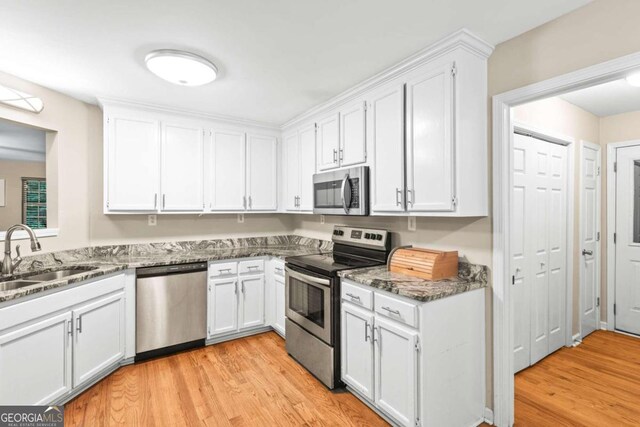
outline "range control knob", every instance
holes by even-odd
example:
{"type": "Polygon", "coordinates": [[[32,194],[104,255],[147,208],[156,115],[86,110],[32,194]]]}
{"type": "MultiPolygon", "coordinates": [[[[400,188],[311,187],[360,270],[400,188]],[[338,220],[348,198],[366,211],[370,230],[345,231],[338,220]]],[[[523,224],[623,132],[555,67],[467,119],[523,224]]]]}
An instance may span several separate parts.
{"type": "Polygon", "coordinates": [[[371,234],[369,233],[365,233],[364,237],[365,239],[369,239],[371,238],[371,234]]]}
{"type": "Polygon", "coordinates": [[[381,234],[378,234],[375,236],[377,240],[381,241],[383,237],[381,234]]]}

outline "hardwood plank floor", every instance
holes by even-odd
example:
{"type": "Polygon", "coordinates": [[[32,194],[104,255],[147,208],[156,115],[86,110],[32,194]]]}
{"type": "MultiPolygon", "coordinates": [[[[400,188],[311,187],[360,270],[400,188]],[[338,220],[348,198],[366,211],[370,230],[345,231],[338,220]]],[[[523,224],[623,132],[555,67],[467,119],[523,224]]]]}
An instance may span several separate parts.
{"type": "Polygon", "coordinates": [[[522,371],[515,376],[515,426],[640,426],[640,339],[612,332],[596,331],[584,339],[582,344],[574,348],[563,348],[533,366],[522,371]]]}
{"type": "Polygon", "coordinates": [[[365,405],[348,392],[331,392],[286,354],[283,338],[270,332],[124,367],[95,385],[65,406],[65,426],[199,426],[302,426],[384,426],[389,425],[365,405]]]}

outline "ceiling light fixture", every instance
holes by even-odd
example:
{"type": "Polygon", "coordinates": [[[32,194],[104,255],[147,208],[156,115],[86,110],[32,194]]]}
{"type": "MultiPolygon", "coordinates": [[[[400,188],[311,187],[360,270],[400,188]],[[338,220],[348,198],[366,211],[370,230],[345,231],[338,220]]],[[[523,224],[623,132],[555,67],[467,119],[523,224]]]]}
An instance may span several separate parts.
{"type": "Polygon", "coordinates": [[[212,62],[201,56],[188,52],[178,50],[166,49],[162,49],[153,51],[146,55],[145,62],[148,69],[157,76],[172,83],[184,86],[200,86],[212,82],[217,77],[218,69],[212,62]]]}
{"type": "Polygon", "coordinates": [[[8,87],[0,85],[0,103],[25,110],[35,113],[39,113],[43,110],[44,106],[42,99],[32,95],[8,87]]]}
{"type": "Polygon", "coordinates": [[[640,72],[635,72],[637,73],[630,74],[626,76],[626,80],[629,85],[636,87],[640,87],[640,72]]]}

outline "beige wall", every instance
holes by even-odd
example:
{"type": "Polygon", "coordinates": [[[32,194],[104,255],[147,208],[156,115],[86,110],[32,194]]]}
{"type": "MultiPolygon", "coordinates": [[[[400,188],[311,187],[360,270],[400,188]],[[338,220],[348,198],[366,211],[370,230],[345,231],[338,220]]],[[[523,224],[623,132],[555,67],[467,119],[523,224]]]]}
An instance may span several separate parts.
{"type": "Polygon", "coordinates": [[[0,160],[0,179],[5,179],[5,198],[6,204],[4,207],[0,206],[0,231],[4,231],[10,226],[22,221],[22,177],[44,178],[46,173],[46,167],[44,162],[28,162],[0,160]]]}

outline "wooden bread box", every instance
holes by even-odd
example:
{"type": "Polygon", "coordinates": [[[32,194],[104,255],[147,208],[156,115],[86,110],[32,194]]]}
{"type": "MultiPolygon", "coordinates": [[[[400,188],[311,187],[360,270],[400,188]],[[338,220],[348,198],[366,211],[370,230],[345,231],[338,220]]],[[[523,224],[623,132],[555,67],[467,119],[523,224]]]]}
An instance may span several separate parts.
{"type": "Polygon", "coordinates": [[[458,275],[458,251],[442,251],[420,248],[410,248],[398,248],[391,253],[389,263],[389,271],[422,278],[428,280],[437,280],[454,277],[458,275]]]}

